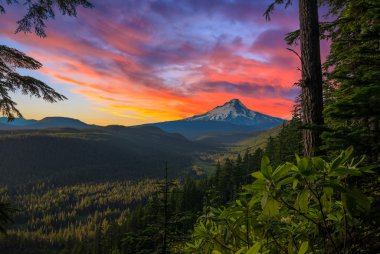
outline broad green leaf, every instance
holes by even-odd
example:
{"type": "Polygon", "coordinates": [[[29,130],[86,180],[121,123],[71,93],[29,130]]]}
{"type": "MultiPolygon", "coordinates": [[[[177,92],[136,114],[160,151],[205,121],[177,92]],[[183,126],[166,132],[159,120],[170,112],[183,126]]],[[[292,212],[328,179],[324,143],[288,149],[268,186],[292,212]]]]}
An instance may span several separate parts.
{"type": "Polygon", "coordinates": [[[284,185],[286,185],[292,183],[294,179],[292,178],[294,177],[289,177],[282,179],[282,180],[277,183],[276,182],[276,187],[278,188],[284,185]]]}
{"type": "Polygon", "coordinates": [[[267,184],[264,180],[258,179],[246,188],[247,191],[255,192],[256,191],[262,191],[266,188],[267,184]]]}
{"type": "Polygon", "coordinates": [[[293,253],[294,249],[293,241],[290,239],[288,241],[288,253],[293,253]]]}
{"type": "Polygon", "coordinates": [[[262,209],[264,209],[267,203],[268,199],[268,195],[266,192],[262,197],[261,201],[261,205],[262,209]]]}
{"type": "Polygon", "coordinates": [[[376,173],[371,169],[375,169],[380,167],[379,165],[369,165],[371,166],[367,166],[358,168],[358,170],[364,173],[376,173]]]}
{"type": "Polygon", "coordinates": [[[264,175],[259,171],[251,173],[251,176],[255,177],[253,178],[261,179],[265,179],[264,175]]]}
{"type": "Polygon", "coordinates": [[[257,254],[259,251],[261,247],[261,243],[260,242],[256,242],[246,253],[247,254],[257,254]]]}
{"type": "Polygon", "coordinates": [[[343,150],[342,154],[341,163],[343,163],[347,161],[348,159],[352,154],[354,150],[353,146],[348,147],[344,152],[343,150]]]}
{"type": "Polygon", "coordinates": [[[309,243],[307,242],[309,241],[306,241],[302,243],[299,249],[298,254],[305,254],[308,248],[309,243]]]}
{"type": "Polygon", "coordinates": [[[247,247],[244,247],[242,248],[235,253],[236,254],[241,254],[245,252],[246,248],[247,247]]]}
{"type": "Polygon", "coordinates": [[[210,253],[213,254],[223,254],[218,250],[214,250],[210,253]]]}
{"type": "Polygon", "coordinates": [[[300,158],[298,154],[295,154],[297,166],[300,160],[300,158]]]}
{"type": "Polygon", "coordinates": [[[300,172],[301,173],[304,175],[309,175],[312,169],[311,164],[311,160],[308,158],[301,158],[298,163],[297,165],[300,172]]]}
{"type": "Polygon", "coordinates": [[[296,207],[298,208],[303,212],[307,212],[309,203],[309,191],[305,190],[303,190],[298,196],[296,203],[296,207]]]}
{"type": "Polygon", "coordinates": [[[337,217],[338,216],[336,216],[332,214],[327,214],[327,216],[330,220],[335,221],[339,222],[337,221],[339,221],[337,217]]]}
{"type": "Polygon", "coordinates": [[[270,179],[272,174],[272,169],[270,165],[270,161],[268,157],[267,156],[263,156],[261,162],[261,172],[265,178],[270,179]]]}
{"type": "Polygon", "coordinates": [[[296,179],[294,179],[293,182],[292,187],[294,191],[297,187],[299,181],[296,179]]]}
{"type": "Polygon", "coordinates": [[[288,163],[286,163],[281,165],[276,168],[272,175],[272,178],[275,180],[279,179],[286,175],[288,173],[292,166],[292,164],[288,163]]]}
{"type": "Polygon", "coordinates": [[[327,175],[332,176],[346,177],[350,175],[356,176],[360,176],[361,174],[361,172],[357,169],[350,169],[343,166],[339,166],[331,170],[329,174],[327,175]]]}
{"type": "Polygon", "coordinates": [[[259,202],[259,198],[257,196],[253,196],[249,202],[248,203],[248,207],[251,208],[257,203],[259,202]]]}
{"type": "Polygon", "coordinates": [[[333,193],[333,189],[329,187],[325,187],[323,190],[323,194],[321,198],[321,202],[322,206],[325,211],[330,212],[332,208],[332,202],[331,198],[333,193]]]}
{"type": "Polygon", "coordinates": [[[270,217],[273,216],[275,216],[279,214],[280,207],[280,203],[277,201],[271,198],[268,198],[265,203],[265,206],[263,208],[263,214],[270,217]]]}
{"type": "Polygon", "coordinates": [[[325,163],[326,163],[322,158],[318,157],[314,157],[313,159],[312,157],[312,162],[314,167],[319,171],[321,172],[324,171],[325,167],[325,163]]]}

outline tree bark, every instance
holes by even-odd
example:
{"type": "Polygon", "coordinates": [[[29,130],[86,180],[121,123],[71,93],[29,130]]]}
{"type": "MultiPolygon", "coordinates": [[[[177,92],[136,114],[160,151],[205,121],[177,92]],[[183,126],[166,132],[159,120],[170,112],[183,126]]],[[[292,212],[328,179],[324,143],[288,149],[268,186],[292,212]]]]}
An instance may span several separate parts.
{"type": "Polygon", "coordinates": [[[318,154],[318,148],[321,144],[320,131],[320,127],[324,124],[322,112],[323,110],[322,75],[320,53],[319,25],[318,10],[318,5],[317,0],[299,0],[300,37],[302,69],[302,80],[301,84],[302,90],[302,120],[306,127],[303,132],[304,146],[304,155],[310,157],[318,154]]]}

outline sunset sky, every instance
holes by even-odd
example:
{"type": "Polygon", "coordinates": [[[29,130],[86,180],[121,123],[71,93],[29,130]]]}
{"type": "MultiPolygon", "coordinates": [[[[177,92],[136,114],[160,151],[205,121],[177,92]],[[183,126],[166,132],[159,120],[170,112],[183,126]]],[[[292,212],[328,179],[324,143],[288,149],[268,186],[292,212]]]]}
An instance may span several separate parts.
{"type": "MultiPolygon", "coordinates": [[[[8,9],[7,14],[0,16],[0,43],[20,50],[40,61],[45,66],[38,71],[22,72],[42,80],[67,97],[68,101],[50,104],[38,99],[14,95],[25,118],[40,119],[47,116],[63,116],[76,118],[86,122],[103,125],[114,124],[130,125],[178,119],[205,112],[233,98],[238,98],[247,106],[253,110],[278,117],[289,118],[294,99],[299,91],[293,84],[300,78],[299,61],[295,55],[286,49],[287,46],[283,40],[285,34],[297,28],[298,24],[297,6],[292,6],[285,10],[282,6],[277,7],[270,22],[266,22],[263,13],[270,1],[238,0],[196,0],[188,1],[168,0],[164,1],[144,0],[118,0],[108,1],[96,0],[93,9],[79,8],[77,18],[73,18],[57,15],[55,20],[47,22],[47,38],[40,38],[33,34],[15,34],[16,22],[24,13],[16,6],[8,9]]],[[[323,56],[328,50],[327,43],[322,43],[323,56]]]]}

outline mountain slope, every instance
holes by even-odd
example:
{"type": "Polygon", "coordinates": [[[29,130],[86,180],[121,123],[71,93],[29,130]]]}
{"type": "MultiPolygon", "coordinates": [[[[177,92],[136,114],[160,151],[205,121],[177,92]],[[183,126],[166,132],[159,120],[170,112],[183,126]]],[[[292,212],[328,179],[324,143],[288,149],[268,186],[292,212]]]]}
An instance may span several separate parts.
{"type": "Polygon", "coordinates": [[[205,150],[204,146],[188,140],[178,134],[169,134],[156,127],[135,127],[109,126],[102,128],[84,129],[84,130],[64,128],[58,129],[22,130],[0,131],[0,175],[1,173],[0,184],[14,185],[25,183],[31,183],[43,180],[49,180],[54,183],[61,184],[95,181],[117,180],[156,177],[162,177],[165,161],[169,162],[169,172],[172,177],[184,171],[189,170],[196,153],[205,150]]]}
{"type": "Polygon", "coordinates": [[[205,113],[181,120],[150,124],[149,125],[158,127],[168,132],[177,132],[191,139],[199,139],[205,136],[226,135],[247,133],[265,130],[278,125],[284,122],[284,120],[257,112],[249,109],[237,99],[234,99],[205,113]]]}

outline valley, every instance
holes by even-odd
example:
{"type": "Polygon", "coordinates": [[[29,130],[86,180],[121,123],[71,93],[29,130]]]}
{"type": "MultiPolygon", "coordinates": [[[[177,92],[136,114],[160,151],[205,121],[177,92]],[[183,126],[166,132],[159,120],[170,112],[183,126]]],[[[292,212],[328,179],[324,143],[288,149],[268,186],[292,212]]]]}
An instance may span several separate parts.
{"type": "Polygon", "coordinates": [[[228,153],[237,147],[241,150],[240,143],[255,137],[276,125],[282,124],[284,120],[267,116],[248,109],[238,100],[232,100],[204,114],[177,121],[129,127],[121,126],[100,126],[90,125],[75,119],[60,117],[49,117],[39,121],[18,119],[13,122],[8,122],[2,119],[0,129],[0,159],[1,163],[0,172],[3,176],[0,180],[2,185],[29,184],[47,180],[57,184],[79,183],[121,180],[133,180],[149,178],[162,178],[165,161],[169,162],[169,173],[171,177],[186,175],[209,173],[211,168],[215,165],[220,153],[228,153]]]}

